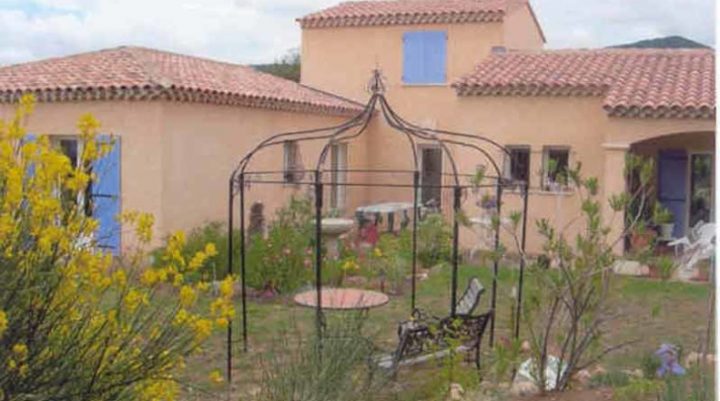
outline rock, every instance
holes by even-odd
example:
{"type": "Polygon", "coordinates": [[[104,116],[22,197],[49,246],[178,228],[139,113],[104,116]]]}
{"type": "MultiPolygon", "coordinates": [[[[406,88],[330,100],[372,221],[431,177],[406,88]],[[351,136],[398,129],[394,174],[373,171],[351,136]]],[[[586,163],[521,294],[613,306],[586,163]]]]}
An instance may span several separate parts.
{"type": "Polygon", "coordinates": [[[617,260],[613,266],[613,272],[620,275],[635,276],[647,276],[651,273],[647,266],[641,264],[640,262],[627,260],[617,260]]]}
{"type": "Polygon", "coordinates": [[[591,373],[591,376],[597,376],[606,374],[607,372],[603,367],[598,365],[598,366],[595,367],[591,373]]]}
{"type": "Polygon", "coordinates": [[[449,397],[448,399],[452,401],[459,401],[463,400],[464,389],[463,388],[460,384],[456,383],[451,383],[450,388],[449,397]]]}
{"type": "MultiPolygon", "coordinates": [[[[688,367],[699,364],[703,360],[702,354],[695,352],[691,352],[686,357],[684,363],[686,367],[688,367]]],[[[705,363],[709,365],[714,365],[715,361],[715,354],[705,354],[705,363]]]]}
{"type": "Polygon", "coordinates": [[[531,352],[531,346],[529,341],[528,340],[524,340],[521,345],[520,350],[522,353],[527,353],[531,352]]]}
{"type": "Polygon", "coordinates": [[[575,380],[584,386],[588,384],[592,376],[590,372],[588,370],[584,369],[579,371],[573,376],[574,381],[575,380]]]}
{"type": "Polygon", "coordinates": [[[510,395],[517,397],[522,397],[535,395],[539,394],[539,390],[536,384],[531,381],[525,380],[516,380],[513,384],[510,390],[510,395]]]}

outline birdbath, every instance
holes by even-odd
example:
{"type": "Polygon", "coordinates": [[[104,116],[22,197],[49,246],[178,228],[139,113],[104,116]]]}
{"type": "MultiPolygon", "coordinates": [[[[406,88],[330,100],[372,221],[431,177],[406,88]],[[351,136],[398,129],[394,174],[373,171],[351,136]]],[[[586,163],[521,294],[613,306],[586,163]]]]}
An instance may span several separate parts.
{"type": "Polygon", "coordinates": [[[351,230],[354,224],[354,221],[350,219],[338,218],[324,218],[321,222],[322,236],[324,237],[327,248],[328,256],[336,261],[339,257],[338,240],[340,236],[351,230]]]}

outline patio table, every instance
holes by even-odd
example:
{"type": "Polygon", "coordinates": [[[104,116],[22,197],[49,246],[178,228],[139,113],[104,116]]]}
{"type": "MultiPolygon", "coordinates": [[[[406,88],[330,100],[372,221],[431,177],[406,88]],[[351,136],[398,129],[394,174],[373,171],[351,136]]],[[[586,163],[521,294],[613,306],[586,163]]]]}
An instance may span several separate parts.
{"type": "MultiPolygon", "coordinates": [[[[389,297],[382,293],[374,291],[349,288],[323,288],[321,291],[322,303],[321,308],[332,310],[359,310],[368,311],[369,309],[383,306],[389,302],[389,297]]],[[[294,298],[294,302],[302,306],[315,308],[317,305],[317,292],[313,289],[296,294],[294,298]]]]}
{"type": "MultiPolygon", "coordinates": [[[[394,219],[395,213],[403,212],[403,221],[408,223],[409,219],[408,212],[412,210],[414,206],[413,203],[403,202],[386,202],[358,207],[356,210],[356,215],[360,221],[363,219],[365,214],[373,214],[378,215],[383,214],[387,214],[388,218],[388,232],[394,232],[394,219]]],[[[362,221],[358,222],[362,224],[362,221]]]]}

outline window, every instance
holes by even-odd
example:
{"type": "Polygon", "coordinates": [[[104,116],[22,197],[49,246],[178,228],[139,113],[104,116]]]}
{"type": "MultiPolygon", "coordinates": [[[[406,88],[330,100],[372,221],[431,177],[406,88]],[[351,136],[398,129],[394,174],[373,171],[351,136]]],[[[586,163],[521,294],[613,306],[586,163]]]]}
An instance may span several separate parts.
{"type": "Polygon", "coordinates": [[[346,143],[332,144],[331,151],[331,165],[332,189],[330,199],[330,205],[332,209],[339,210],[343,210],[345,206],[346,194],[346,185],[337,185],[347,183],[347,172],[343,170],[347,170],[348,146],[346,143]]]}
{"type": "Polygon", "coordinates": [[[567,174],[569,163],[569,148],[565,147],[545,147],[543,153],[543,184],[542,186],[544,190],[555,190],[567,187],[567,174]]]}
{"type": "Polygon", "coordinates": [[[505,156],[505,159],[503,172],[506,179],[510,179],[514,182],[528,182],[530,169],[530,147],[525,145],[519,146],[511,145],[513,146],[506,146],[510,154],[505,156]]]}
{"type": "MultiPolygon", "coordinates": [[[[72,167],[75,168],[80,167],[80,160],[83,149],[82,143],[77,137],[69,136],[52,137],[51,143],[53,147],[61,151],[69,160],[72,167]]],[[[77,199],[72,199],[71,201],[83,206],[86,216],[92,216],[92,183],[89,183],[83,194],[80,194],[77,199]]],[[[87,165],[87,172],[92,173],[92,167],[87,165]]]]}
{"type": "Polygon", "coordinates": [[[447,33],[444,31],[418,31],[414,32],[406,32],[403,36],[403,82],[407,84],[442,84],[446,82],[447,38],[447,33]]]}
{"type": "Polygon", "coordinates": [[[299,182],[302,178],[302,164],[298,145],[296,141],[284,141],[284,148],[283,174],[285,183],[294,183],[299,182]]]}

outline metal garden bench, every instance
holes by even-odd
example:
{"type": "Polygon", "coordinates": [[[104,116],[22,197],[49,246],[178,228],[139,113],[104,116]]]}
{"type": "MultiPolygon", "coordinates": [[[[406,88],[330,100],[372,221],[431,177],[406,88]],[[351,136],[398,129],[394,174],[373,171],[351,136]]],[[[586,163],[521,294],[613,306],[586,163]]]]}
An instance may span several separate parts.
{"type": "Polygon", "coordinates": [[[451,351],[448,339],[460,340],[461,344],[455,351],[462,352],[474,352],[474,362],[479,369],[480,363],[480,349],[484,332],[493,314],[492,310],[482,314],[474,315],[473,311],[477,308],[484,288],[477,278],[472,278],[456,306],[456,315],[441,318],[433,316],[419,309],[413,311],[411,320],[401,322],[398,328],[398,345],[393,354],[385,356],[377,364],[382,368],[396,370],[398,367],[420,363],[446,355],[451,351]]]}

